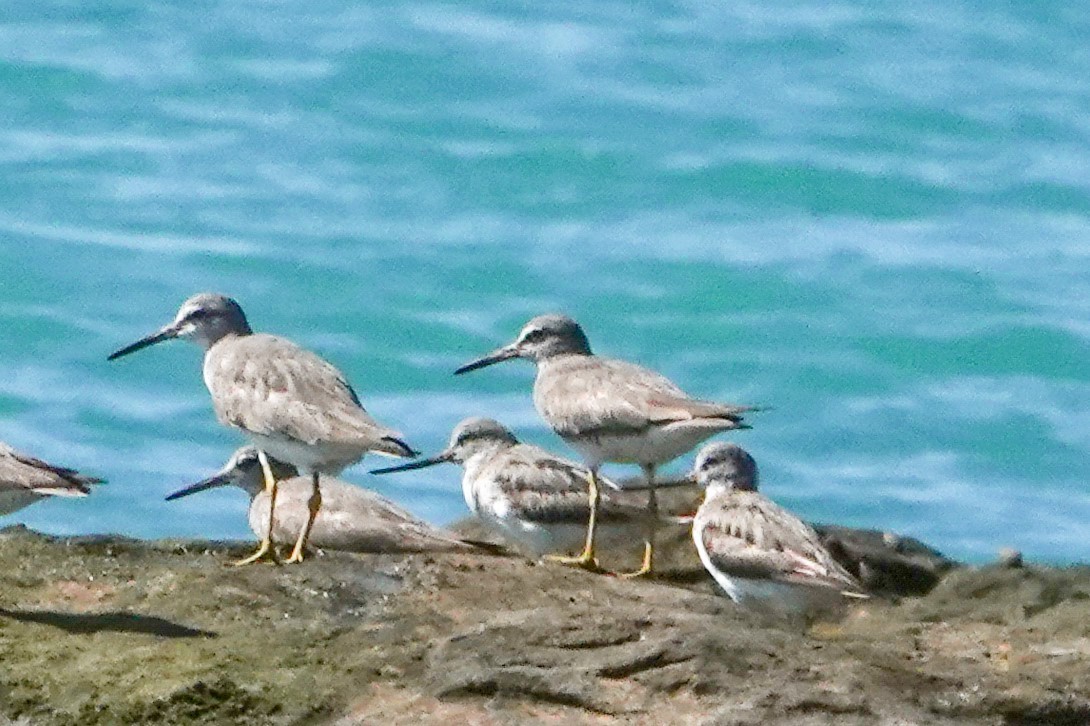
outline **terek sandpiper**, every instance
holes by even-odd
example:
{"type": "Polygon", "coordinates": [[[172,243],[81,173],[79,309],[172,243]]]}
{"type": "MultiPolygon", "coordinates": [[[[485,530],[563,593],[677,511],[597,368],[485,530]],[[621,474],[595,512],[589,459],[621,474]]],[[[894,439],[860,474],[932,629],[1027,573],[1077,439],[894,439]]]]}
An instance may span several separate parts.
{"type": "MultiPolygon", "coordinates": [[[[330,477],[322,479],[322,506],[315,517],[308,541],[311,546],[322,549],[369,553],[392,553],[458,551],[472,551],[477,548],[454,535],[424,522],[377,493],[330,477]]],[[[248,514],[249,527],[260,540],[266,537],[269,524],[270,494],[264,489],[263,475],[256,447],[245,446],[235,451],[224,467],[213,476],[179,490],[165,497],[169,501],[217,487],[236,486],[247,492],[251,498],[248,514]]],[[[295,467],[268,456],[269,464],[278,483],[274,528],[271,538],[274,545],[291,544],[296,534],[306,523],[311,485],[310,478],[297,476],[295,467]]]]}
{"type": "Polygon", "coordinates": [[[698,453],[690,478],[706,490],[705,500],[698,510],[693,522],[692,535],[699,556],[706,570],[737,604],[793,615],[799,615],[839,605],[846,598],[867,598],[863,586],[833,558],[811,527],[758,492],[758,474],[755,460],[736,444],[716,442],[707,445],[698,453]]]}
{"type": "Polygon", "coordinates": [[[652,571],[655,532],[659,518],[654,484],[655,468],[676,458],[719,431],[748,428],[742,418],[756,408],[695,400],[662,375],[624,361],[594,356],[582,328],[568,316],[553,314],[532,318],[522,329],[515,341],[455,370],[457,375],[513,358],[531,359],[538,367],[532,396],[537,410],[556,433],[581,453],[588,467],[591,514],[582,553],[568,563],[595,568],[595,537],[596,513],[600,495],[598,472],[604,462],[640,464],[648,483],[647,530],[642,567],[633,576],[644,575],[652,571]]]}
{"type": "Polygon", "coordinates": [[[0,517],[9,514],[50,496],[83,497],[90,493],[90,485],[103,483],[102,479],[86,476],[72,469],[56,466],[19,452],[0,441],[0,517]]]}
{"type": "MultiPolygon", "coordinates": [[[[378,474],[422,468],[446,462],[460,463],[464,469],[462,487],[467,506],[491,528],[537,557],[571,551],[582,546],[591,512],[586,495],[587,470],[572,462],[559,458],[536,446],[520,443],[512,433],[498,422],[485,418],[469,418],[458,424],[453,431],[447,448],[433,457],[373,471],[378,474]]],[[[640,525],[646,513],[643,507],[619,504],[606,499],[598,514],[607,532],[629,533],[633,524],[640,525]]]]}
{"type": "Polygon", "coordinates": [[[168,339],[187,338],[204,348],[203,376],[220,423],[243,431],[256,447],[271,500],[268,529],[256,553],[236,564],[247,564],[267,557],[277,560],[268,535],[273,529],[277,482],[268,463],[269,455],[290,464],[311,477],[312,492],[308,502],[309,515],[286,562],[299,562],[322,500],[319,484],[319,474],[335,475],[370,452],[404,458],[416,456],[400,434],[377,423],[365,410],[343,374],[329,362],[281,337],[253,333],[239,304],[229,297],[203,292],[184,301],[173,321],[154,333],[109,355],[110,361],[168,339]]]}

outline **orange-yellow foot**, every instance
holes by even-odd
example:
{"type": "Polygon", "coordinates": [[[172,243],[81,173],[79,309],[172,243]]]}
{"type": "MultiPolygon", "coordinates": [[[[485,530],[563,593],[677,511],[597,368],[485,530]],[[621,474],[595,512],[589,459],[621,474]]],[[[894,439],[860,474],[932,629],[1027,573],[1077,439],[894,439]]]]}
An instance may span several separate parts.
{"type": "Polygon", "coordinates": [[[600,573],[604,571],[600,566],[592,551],[585,550],[582,554],[574,557],[555,555],[547,555],[544,559],[566,565],[578,567],[587,571],[600,573]]]}
{"type": "Polygon", "coordinates": [[[643,561],[641,567],[637,570],[632,572],[619,574],[618,576],[625,579],[630,579],[648,576],[652,573],[653,567],[653,546],[649,543],[645,543],[645,551],[643,561]]]}
{"type": "Polygon", "coordinates": [[[276,554],[275,550],[268,539],[263,539],[255,552],[249,556],[241,560],[231,563],[235,566],[242,566],[252,564],[260,561],[267,560],[279,565],[280,561],[276,554]]]}

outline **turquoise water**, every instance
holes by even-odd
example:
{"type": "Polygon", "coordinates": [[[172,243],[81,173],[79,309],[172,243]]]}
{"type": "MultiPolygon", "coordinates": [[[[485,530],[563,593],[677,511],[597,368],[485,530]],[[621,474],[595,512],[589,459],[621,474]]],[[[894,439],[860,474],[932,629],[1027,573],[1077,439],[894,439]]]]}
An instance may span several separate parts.
{"type": "MultiPolygon", "coordinates": [[[[114,531],[139,536],[246,536],[242,492],[222,492],[167,505],[162,495],[217,468],[240,440],[214,422],[194,347],[175,342],[108,365],[106,354],[166,322],[189,293],[209,289],[237,296],[257,329],[283,334],[317,350],[343,368],[372,412],[426,452],[442,446],[452,425],[467,414],[495,415],[527,438],[570,454],[532,411],[529,365],[513,363],[455,379],[452,368],[506,340],[534,313],[564,309],[583,323],[597,351],[654,366],[702,397],[773,405],[736,439],[758,457],[768,494],[810,518],[914,533],[959,558],[986,559],[1005,544],[1050,561],[1090,560],[1090,50],[1090,13],[1079,4],[1038,2],[1014,9],[986,2],[856,3],[582,3],[84,2],[8,0],[0,27],[0,438],[40,456],[108,477],[111,482],[86,501],[42,503],[6,519],[57,533],[114,531]]],[[[383,479],[366,474],[371,459],[345,473],[440,523],[465,512],[454,467],[383,479]]]]}

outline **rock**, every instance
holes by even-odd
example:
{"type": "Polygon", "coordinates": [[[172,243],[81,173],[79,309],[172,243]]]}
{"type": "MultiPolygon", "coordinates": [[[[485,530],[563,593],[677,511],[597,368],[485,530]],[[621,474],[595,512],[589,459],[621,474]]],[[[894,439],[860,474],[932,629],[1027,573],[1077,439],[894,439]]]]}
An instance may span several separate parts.
{"type": "MultiPolygon", "coordinates": [[[[225,567],[252,547],[251,543],[147,542],[108,537],[56,539],[16,528],[0,536],[0,723],[66,724],[525,723],[873,724],[878,723],[979,724],[1089,723],[1090,702],[1090,568],[954,568],[925,596],[863,603],[839,624],[823,624],[804,631],[764,621],[715,593],[704,578],[636,582],[510,557],[474,553],[379,555],[325,553],[296,566],[225,567]]],[[[867,553],[870,540],[838,535],[848,548],[867,553]]]]}
{"type": "MultiPolygon", "coordinates": [[[[857,576],[870,592],[887,597],[894,597],[925,594],[936,585],[944,574],[959,564],[911,537],[897,536],[877,530],[857,529],[825,524],[813,524],[827,549],[848,571],[857,576]]],[[[658,536],[656,563],[665,578],[678,583],[707,583],[709,579],[697,556],[688,525],[674,525],[661,528],[658,536]]],[[[633,547],[628,551],[603,551],[599,553],[600,562],[608,569],[620,572],[632,570],[639,566],[643,552],[641,534],[637,530],[632,537],[633,547]]],[[[461,536],[478,541],[498,542],[493,534],[472,516],[456,523],[450,528],[461,536]]],[[[670,511],[683,511],[693,504],[674,498],[670,511]]],[[[676,496],[677,490],[666,490],[676,496]]]]}

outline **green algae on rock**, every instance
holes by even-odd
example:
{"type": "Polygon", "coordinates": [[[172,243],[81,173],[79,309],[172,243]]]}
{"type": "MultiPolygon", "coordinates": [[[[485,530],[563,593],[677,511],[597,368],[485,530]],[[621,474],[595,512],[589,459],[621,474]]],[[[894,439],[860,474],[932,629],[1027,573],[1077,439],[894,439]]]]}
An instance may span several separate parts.
{"type": "Polygon", "coordinates": [[[706,580],[633,582],[507,557],[470,553],[391,555],[322,554],[295,568],[226,568],[223,562],[247,549],[246,543],[144,542],[110,537],[54,538],[12,527],[0,536],[0,723],[63,724],[240,724],[530,722],[608,723],[863,724],[890,722],[953,724],[1087,723],[1090,713],[1090,568],[957,568],[927,596],[865,603],[840,624],[816,626],[805,633],[760,620],[716,594],[706,580]]]}

